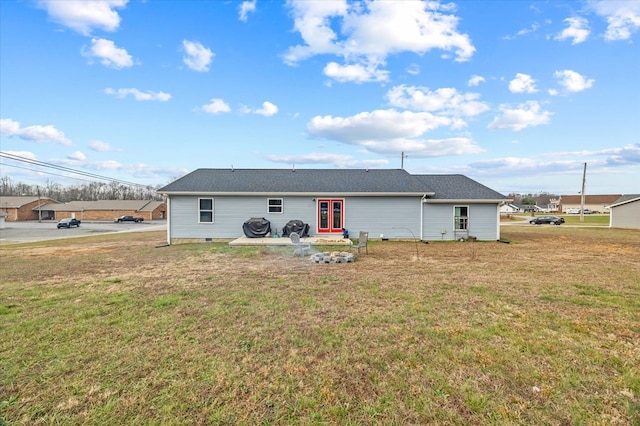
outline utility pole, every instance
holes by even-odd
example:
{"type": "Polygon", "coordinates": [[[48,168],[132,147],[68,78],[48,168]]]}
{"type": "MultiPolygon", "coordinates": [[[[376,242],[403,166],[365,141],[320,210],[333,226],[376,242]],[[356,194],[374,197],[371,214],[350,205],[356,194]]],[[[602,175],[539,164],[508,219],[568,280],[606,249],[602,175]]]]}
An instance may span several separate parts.
{"type": "Polygon", "coordinates": [[[39,223],[40,223],[42,219],[41,202],[41,195],[39,186],[37,186],[38,202],[38,219],[39,223]]]}
{"type": "Polygon", "coordinates": [[[584,166],[582,183],[581,196],[581,201],[580,218],[580,222],[584,222],[584,216],[585,196],[586,175],[586,172],[587,164],[585,161],[584,166]]]}
{"type": "Polygon", "coordinates": [[[404,158],[409,157],[403,152],[401,152],[401,169],[404,169],[404,158]]]}

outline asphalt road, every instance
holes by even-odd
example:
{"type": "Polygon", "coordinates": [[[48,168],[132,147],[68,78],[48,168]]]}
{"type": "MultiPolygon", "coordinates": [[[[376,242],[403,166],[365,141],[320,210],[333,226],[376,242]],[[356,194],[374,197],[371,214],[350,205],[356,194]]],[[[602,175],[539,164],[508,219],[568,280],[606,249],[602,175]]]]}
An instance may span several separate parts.
{"type": "Polygon", "coordinates": [[[57,221],[47,221],[39,222],[35,221],[21,222],[6,222],[4,228],[0,230],[0,245],[50,240],[111,233],[128,232],[166,231],[166,220],[159,220],[157,221],[147,221],[139,223],[87,222],[82,222],[80,227],[56,229],[57,221]]]}

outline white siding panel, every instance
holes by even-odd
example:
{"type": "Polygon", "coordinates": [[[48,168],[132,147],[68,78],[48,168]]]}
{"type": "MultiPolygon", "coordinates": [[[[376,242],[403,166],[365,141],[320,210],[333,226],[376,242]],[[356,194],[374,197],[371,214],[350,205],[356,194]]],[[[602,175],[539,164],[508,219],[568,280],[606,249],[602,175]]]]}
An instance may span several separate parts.
{"type": "Polygon", "coordinates": [[[385,238],[398,239],[408,239],[419,238],[420,228],[420,217],[421,199],[417,197],[350,197],[345,199],[345,228],[349,230],[350,236],[355,239],[360,231],[369,232],[369,237],[375,239],[380,238],[381,233],[385,238]]]}
{"type": "Polygon", "coordinates": [[[469,221],[468,226],[469,230],[468,235],[473,236],[480,240],[496,240],[499,238],[498,229],[498,204],[432,204],[426,203],[424,213],[424,230],[423,239],[432,241],[439,240],[451,240],[455,239],[454,226],[454,207],[457,205],[465,205],[469,207],[469,221]]]}

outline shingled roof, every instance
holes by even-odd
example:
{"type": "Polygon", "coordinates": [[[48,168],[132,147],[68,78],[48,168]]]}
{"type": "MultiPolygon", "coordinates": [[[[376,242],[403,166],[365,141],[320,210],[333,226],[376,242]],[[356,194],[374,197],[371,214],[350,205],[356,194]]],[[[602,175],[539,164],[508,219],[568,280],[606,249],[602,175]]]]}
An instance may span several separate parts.
{"type": "Polygon", "coordinates": [[[404,170],[400,169],[379,170],[355,169],[198,169],[158,190],[159,193],[173,194],[178,193],[235,194],[272,194],[277,193],[300,194],[368,194],[423,195],[429,191],[419,180],[404,170]]]}
{"type": "Polygon", "coordinates": [[[481,199],[486,200],[507,200],[508,198],[463,175],[413,175],[402,169],[214,169],[199,169],[157,190],[161,193],[171,195],[178,194],[295,194],[385,195],[387,196],[426,195],[429,199],[440,200],[462,199],[467,200],[481,199]]]}
{"type": "Polygon", "coordinates": [[[487,200],[497,200],[508,201],[509,198],[463,175],[456,174],[454,175],[414,175],[419,179],[434,192],[433,196],[428,197],[429,200],[474,200],[478,199],[487,200]]]}

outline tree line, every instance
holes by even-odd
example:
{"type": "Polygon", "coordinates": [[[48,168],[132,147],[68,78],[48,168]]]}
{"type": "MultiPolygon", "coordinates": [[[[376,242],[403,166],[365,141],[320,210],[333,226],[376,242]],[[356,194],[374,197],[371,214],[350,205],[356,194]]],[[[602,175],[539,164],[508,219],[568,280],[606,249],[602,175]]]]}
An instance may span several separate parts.
{"type": "Polygon", "coordinates": [[[115,182],[104,183],[100,182],[91,182],[78,185],[71,185],[65,186],[47,179],[43,184],[28,184],[21,182],[15,182],[8,176],[0,176],[0,196],[37,196],[45,198],[49,198],[60,202],[81,201],[118,200],[162,200],[162,196],[155,192],[160,186],[125,185],[121,183],[115,182]]]}

